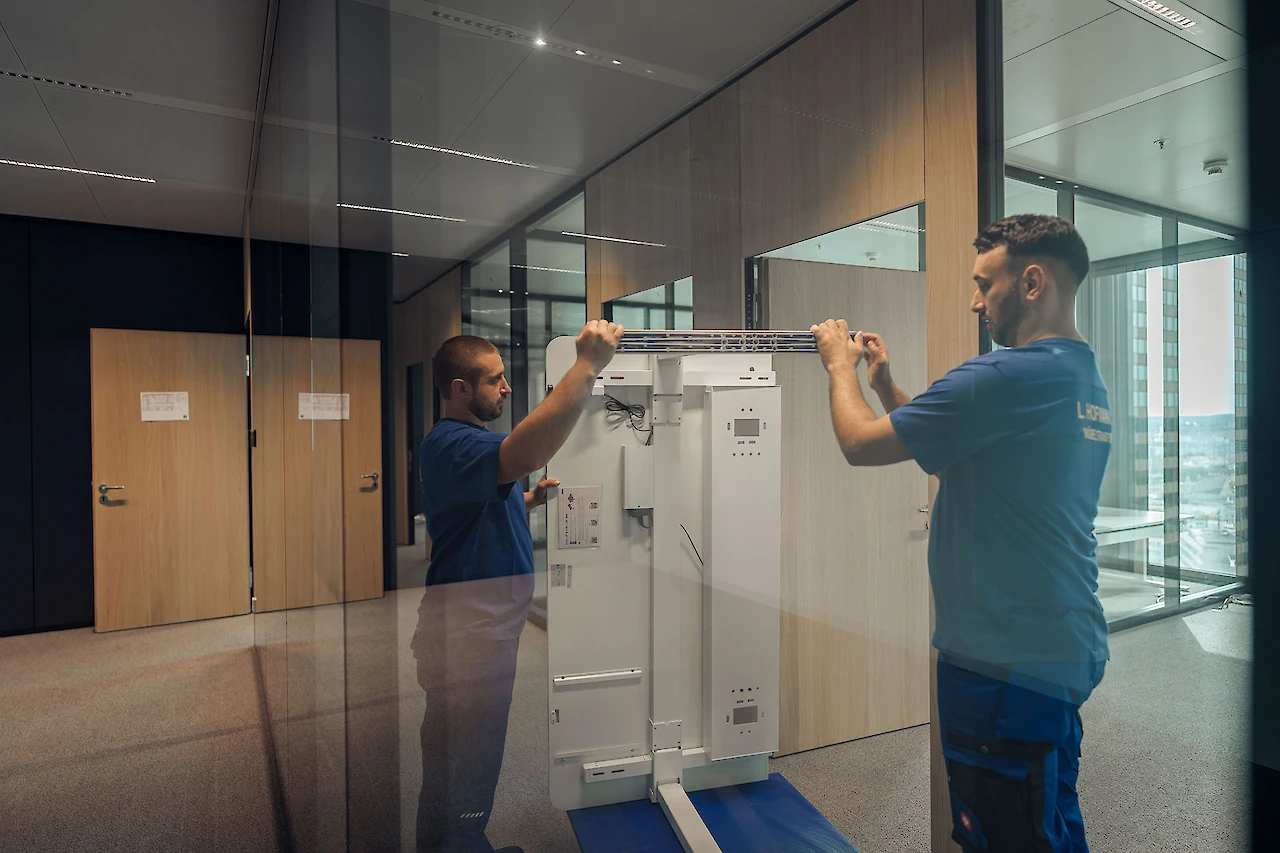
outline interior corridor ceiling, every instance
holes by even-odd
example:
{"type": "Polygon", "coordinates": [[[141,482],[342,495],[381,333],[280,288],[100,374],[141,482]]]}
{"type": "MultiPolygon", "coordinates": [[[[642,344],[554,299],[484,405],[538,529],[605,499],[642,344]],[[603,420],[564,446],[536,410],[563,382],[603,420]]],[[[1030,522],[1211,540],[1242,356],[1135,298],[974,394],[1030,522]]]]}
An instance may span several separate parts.
{"type": "MultiPolygon", "coordinates": [[[[485,0],[337,0],[343,7],[342,39],[376,36],[390,55],[369,55],[342,70],[358,87],[344,96],[341,125],[306,96],[269,99],[264,134],[301,134],[314,151],[342,135],[342,202],[466,220],[430,220],[352,209],[341,211],[340,241],[347,247],[397,252],[397,293],[412,293],[841,3],[824,0],[485,0]],[[369,100],[390,100],[389,114],[363,109],[359,86],[380,87],[369,100]]],[[[0,160],[55,168],[0,164],[0,212],[231,236],[241,233],[269,0],[126,0],[108,5],[84,0],[0,1],[0,160]]],[[[1197,32],[1178,31],[1133,0],[1004,0],[1008,161],[1224,222],[1243,225],[1245,194],[1242,13],[1240,0],[1165,2],[1198,21],[1197,32]],[[1226,156],[1227,174],[1208,176],[1202,162],[1226,156]]],[[[306,0],[282,0],[276,59],[304,47],[306,0]]],[[[307,186],[306,164],[278,163],[287,190],[307,186]]],[[[279,232],[283,240],[314,241],[305,214],[279,232]]],[[[305,188],[291,201],[306,208],[305,188]]]]}

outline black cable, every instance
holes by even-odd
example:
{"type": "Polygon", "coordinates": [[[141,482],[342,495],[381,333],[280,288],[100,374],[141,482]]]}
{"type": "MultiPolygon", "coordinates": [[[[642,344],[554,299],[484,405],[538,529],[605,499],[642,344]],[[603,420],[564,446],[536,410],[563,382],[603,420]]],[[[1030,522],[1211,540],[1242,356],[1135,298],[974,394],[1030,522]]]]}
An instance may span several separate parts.
{"type": "Polygon", "coordinates": [[[700,564],[705,565],[691,536],[683,524],[681,524],[681,529],[685,532],[688,539],[700,564]]]}
{"type": "Polygon", "coordinates": [[[608,394],[604,394],[606,411],[612,415],[627,416],[629,428],[642,433],[647,433],[646,445],[651,444],[653,435],[652,425],[647,430],[643,426],[644,420],[647,410],[642,404],[627,404],[608,394]]]}

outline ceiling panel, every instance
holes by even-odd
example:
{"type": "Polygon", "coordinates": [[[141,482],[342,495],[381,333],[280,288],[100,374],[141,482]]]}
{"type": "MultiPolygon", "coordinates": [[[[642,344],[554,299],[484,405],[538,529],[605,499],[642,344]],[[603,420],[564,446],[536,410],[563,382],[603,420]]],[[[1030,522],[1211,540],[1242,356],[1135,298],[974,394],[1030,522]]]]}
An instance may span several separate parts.
{"type": "Polygon", "coordinates": [[[1245,71],[1233,71],[1010,149],[1005,155],[1011,164],[1046,171],[1115,193],[1212,218],[1245,206],[1244,183],[1233,178],[1245,175],[1245,71]],[[1207,160],[1227,156],[1230,164],[1226,176],[1207,176],[1201,165],[1207,160]],[[1163,149],[1153,142],[1158,139],[1167,139],[1163,149]]]}
{"type": "Polygon", "coordinates": [[[1220,59],[1156,25],[1133,14],[1109,15],[1009,61],[1004,64],[1005,137],[1013,137],[1137,93],[1218,63],[1220,59]]]}
{"type": "Polygon", "coordinates": [[[0,158],[67,166],[76,166],[66,148],[34,85],[8,79],[0,80],[0,115],[6,118],[0,125],[0,158]]]}
{"type": "Polygon", "coordinates": [[[572,4],[550,32],[554,37],[689,73],[711,80],[723,80],[840,2],[829,0],[789,0],[783,3],[772,0],[651,0],[642,4],[629,0],[596,0],[572,4]]]}
{"type": "MultiPolygon", "coordinates": [[[[436,24],[410,15],[396,14],[361,3],[351,3],[344,7],[343,38],[366,44],[389,44],[390,80],[387,76],[387,56],[363,56],[361,51],[344,52],[343,78],[357,92],[362,85],[370,88],[367,99],[353,98],[343,104],[342,121],[344,128],[431,144],[443,144],[490,84],[529,52],[527,48],[436,24]]],[[[501,156],[502,152],[479,152],[501,156]]]]}
{"type": "Polygon", "coordinates": [[[72,90],[49,89],[41,91],[53,119],[80,167],[90,169],[238,188],[246,186],[252,135],[252,122],[72,90]]]}
{"type": "Polygon", "coordinates": [[[1004,58],[1006,62],[1032,49],[1047,43],[1106,15],[1118,13],[1116,6],[1107,0],[1075,0],[1065,3],[1058,0],[1003,0],[1003,28],[1004,58]]]}
{"type": "Polygon", "coordinates": [[[573,178],[540,171],[473,161],[462,158],[445,158],[438,167],[425,176],[421,182],[401,198],[403,207],[414,210],[500,224],[512,224],[566,183],[571,183],[573,178]]]}
{"type": "Polygon", "coordinates": [[[268,0],[167,0],[163,2],[132,0],[105,3],[94,0],[43,0],[39,2],[6,2],[0,21],[29,72],[106,87],[144,92],[246,110],[254,108],[268,0]]]}
{"type": "Polygon", "coordinates": [[[155,185],[88,176],[87,181],[94,196],[111,224],[165,230],[231,236],[240,235],[244,200],[243,190],[160,182],[155,185]]]}
{"type": "Polygon", "coordinates": [[[0,19],[0,68],[6,68],[12,70],[24,70],[24,67],[19,57],[15,51],[3,28],[3,19],[0,19]]]}
{"type": "Polygon", "coordinates": [[[0,213],[100,223],[105,220],[82,176],[16,167],[0,166],[0,213]]]}
{"type": "Polygon", "coordinates": [[[513,160],[551,165],[583,172],[599,165],[690,102],[697,94],[672,86],[622,74],[614,74],[592,66],[534,52],[459,138],[457,147],[467,151],[505,150],[513,160]]]}
{"type": "Polygon", "coordinates": [[[405,258],[393,258],[393,298],[397,301],[403,301],[416,293],[457,265],[457,260],[412,256],[405,258]]]}
{"type": "Polygon", "coordinates": [[[1245,0],[1182,0],[1188,5],[1207,16],[1242,35],[1246,35],[1245,16],[1245,0]]]}

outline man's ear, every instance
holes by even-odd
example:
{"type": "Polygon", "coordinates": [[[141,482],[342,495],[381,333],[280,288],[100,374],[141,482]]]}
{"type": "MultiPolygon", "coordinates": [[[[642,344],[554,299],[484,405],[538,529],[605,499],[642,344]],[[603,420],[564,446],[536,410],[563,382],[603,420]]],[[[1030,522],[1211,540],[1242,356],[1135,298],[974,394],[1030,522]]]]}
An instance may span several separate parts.
{"type": "Polygon", "coordinates": [[[470,391],[465,380],[455,378],[452,380],[451,387],[451,396],[467,395],[470,391]]]}
{"type": "Polygon", "coordinates": [[[1022,286],[1026,288],[1025,296],[1029,300],[1037,300],[1044,295],[1048,282],[1048,272],[1041,264],[1033,263],[1024,270],[1022,286]]]}

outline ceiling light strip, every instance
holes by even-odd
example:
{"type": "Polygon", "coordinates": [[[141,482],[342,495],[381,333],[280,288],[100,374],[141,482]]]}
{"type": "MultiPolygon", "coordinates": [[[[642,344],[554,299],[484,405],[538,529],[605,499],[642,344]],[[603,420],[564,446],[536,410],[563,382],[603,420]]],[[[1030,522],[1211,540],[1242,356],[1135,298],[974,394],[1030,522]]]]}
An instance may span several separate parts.
{"type": "Polygon", "coordinates": [[[400,215],[434,220],[454,222],[466,222],[465,219],[440,215],[429,214],[412,211],[393,209],[346,203],[337,203],[336,206],[340,208],[400,215]]]}
{"type": "Polygon", "coordinates": [[[1189,30],[1197,26],[1198,22],[1179,13],[1165,5],[1154,0],[1130,0],[1131,3],[1161,18],[1174,26],[1184,30],[1189,30]]]}
{"type": "Polygon", "coordinates": [[[395,252],[390,253],[395,257],[409,257],[408,253],[395,252]]]}
{"type": "Polygon", "coordinates": [[[4,69],[0,69],[0,77],[21,80],[32,83],[49,85],[101,94],[131,98],[135,97],[133,93],[126,91],[84,84],[4,69]]]}
{"type": "Polygon", "coordinates": [[[530,169],[537,169],[537,166],[508,159],[489,156],[453,149],[380,136],[373,136],[375,140],[394,145],[484,161],[530,169]]]}
{"type": "Polygon", "coordinates": [[[562,268],[555,268],[540,266],[513,264],[511,266],[528,270],[553,272],[577,275],[585,275],[585,271],[562,268]]]}
{"type": "Polygon", "coordinates": [[[578,232],[562,231],[561,234],[565,236],[619,243],[623,244],[656,247],[666,247],[668,244],[635,240],[598,235],[587,234],[578,232]]]}
{"type": "Polygon", "coordinates": [[[4,159],[0,159],[0,165],[6,165],[69,173],[83,175],[116,179],[144,183],[157,183],[156,179],[144,177],[82,169],[78,168],[50,165],[4,159]]]}

